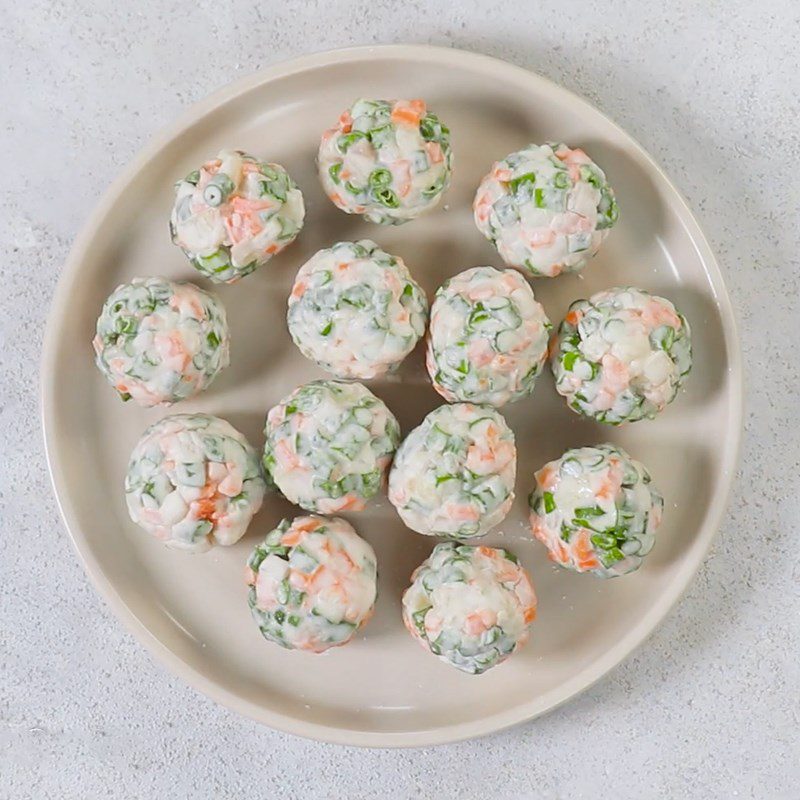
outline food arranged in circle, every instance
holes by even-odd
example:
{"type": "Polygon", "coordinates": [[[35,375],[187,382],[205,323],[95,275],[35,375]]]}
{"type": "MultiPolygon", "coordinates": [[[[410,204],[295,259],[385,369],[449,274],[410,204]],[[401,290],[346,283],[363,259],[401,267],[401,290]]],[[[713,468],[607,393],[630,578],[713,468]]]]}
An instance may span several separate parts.
{"type": "Polygon", "coordinates": [[[290,334],[303,355],[337,377],[344,379],[372,379],[394,370],[412,350],[425,331],[428,312],[427,298],[400,258],[388,254],[369,239],[356,242],[341,242],[318,252],[300,268],[289,298],[287,320],[290,334]]]}
{"type": "Polygon", "coordinates": [[[181,248],[197,270],[212,281],[222,283],[234,283],[264,264],[296,238],[303,226],[305,211],[303,197],[299,189],[282,165],[261,161],[241,150],[223,150],[217,157],[206,162],[198,169],[176,183],[176,196],[169,224],[173,242],[181,248]]]}
{"type": "Polygon", "coordinates": [[[132,398],[140,406],[170,405],[203,391],[229,362],[229,336],[225,309],[215,297],[190,283],[177,283],[160,277],[134,278],[130,283],[118,286],[107,299],[98,319],[93,343],[97,366],[124,401],[132,398]]]}
{"type": "Polygon", "coordinates": [[[128,510],[133,521],[169,547],[197,553],[207,551],[214,545],[232,545],[243,536],[253,516],[261,506],[266,487],[261,472],[257,454],[243,436],[225,420],[206,414],[176,414],[164,418],[147,428],[131,454],[125,478],[125,492],[128,510]]]}
{"type": "Polygon", "coordinates": [[[268,412],[265,433],[266,439],[263,462],[273,481],[287,499],[307,510],[324,514],[364,510],[369,499],[376,495],[384,481],[386,472],[400,439],[400,430],[396,419],[383,402],[360,383],[349,383],[331,380],[318,380],[297,388],[268,412]]]}
{"type": "Polygon", "coordinates": [[[482,536],[504,519],[513,503],[516,471],[516,451],[514,435],[502,416],[494,408],[466,403],[440,406],[427,415],[421,424],[409,433],[398,449],[389,477],[389,498],[407,527],[421,534],[466,539],[482,536]]]}
{"type": "Polygon", "coordinates": [[[494,244],[505,263],[532,276],[554,277],[564,272],[576,272],[584,268],[618,219],[617,203],[603,171],[579,148],[571,148],[562,143],[549,143],[539,146],[532,144],[497,161],[478,187],[473,206],[475,223],[481,233],[494,244]]]}
{"type": "Polygon", "coordinates": [[[499,407],[530,394],[546,360],[551,325],[541,305],[536,301],[529,285],[521,274],[512,270],[500,271],[492,267],[477,267],[465,271],[447,280],[438,290],[432,307],[427,352],[427,367],[434,389],[449,402],[463,401],[488,404],[499,407]]]}
{"type": "Polygon", "coordinates": [[[303,516],[293,520],[283,519],[252,552],[247,564],[247,583],[250,587],[249,602],[253,618],[266,639],[288,649],[298,649],[318,653],[347,643],[372,615],[377,594],[377,561],[372,548],[344,519],[303,516]]]}
{"type": "Polygon", "coordinates": [[[429,110],[423,100],[393,100],[360,99],[340,115],[336,125],[323,133],[317,160],[320,180],[326,194],[336,206],[347,213],[361,215],[370,222],[388,225],[403,224],[436,206],[450,182],[452,159],[449,129],[429,110]]]}
{"type": "Polygon", "coordinates": [[[559,459],[545,464],[535,475],[536,485],[529,499],[532,534],[547,547],[550,559],[571,570],[590,573],[605,578],[623,575],[637,570],[654,545],[656,531],[662,520],[664,501],[643,464],[632,458],[622,449],[611,444],[567,450],[559,459]]]}
{"type": "Polygon", "coordinates": [[[536,616],[537,600],[530,578],[515,556],[503,549],[446,542],[437,545],[430,556],[412,574],[412,582],[402,597],[403,620],[407,629],[420,644],[443,661],[467,673],[480,674],[509,658],[529,639],[530,626],[536,616]]]}
{"type": "MultiPolygon", "coordinates": [[[[531,580],[514,555],[503,549],[465,544],[499,526],[513,505],[517,462],[515,434],[497,409],[530,396],[549,356],[557,390],[577,414],[612,425],[654,417],[674,399],[692,366],[690,325],[670,301],[637,288],[613,288],[572,303],[556,334],[526,279],[583,270],[619,218],[615,196],[603,172],[582,149],[552,143],[528,146],[495,163],[478,187],[473,206],[475,223],[511,270],[479,265],[452,276],[439,287],[430,311],[425,293],[403,262],[371,240],[341,241],[319,250],[299,268],[288,301],[287,328],[300,353],[336,378],[316,380],[296,388],[267,412],[263,459],[227,421],[205,413],[169,415],[145,429],[130,458],[124,484],[130,519],[169,547],[195,553],[240,541],[269,488],[312,514],[281,521],[252,552],[246,566],[251,613],[265,638],[286,648],[318,653],[348,642],[372,615],[378,593],[375,551],[343,518],[319,516],[361,511],[384,489],[407,529],[445,539],[414,572],[402,599],[402,618],[410,633],[429,651],[465,673],[480,674],[512,656],[527,639],[538,605],[531,580]],[[433,388],[448,402],[428,414],[401,442],[400,425],[386,404],[358,380],[386,379],[411,353],[427,329],[426,366],[433,388]]],[[[529,499],[531,531],[559,566],[609,579],[636,571],[653,547],[665,503],[644,466],[615,444],[572,448],[537,471],[529,499]]],[[[117,287],[103,306],[93,343],[98,367],[123,398],[145,407],[175,403],[204,391],[229,361],[229,329],[220,300],[193,285],[150,276],[117,287]]],[[[316,166],[325,192],[341,210],[383,225],[403,225],[436,206],[450,183],[453,157],[449,130],[422,100],[357,100],[322,137],[316,166]]],[[[177,183],[170,225],[172,238],[203,276],[216,283],[233,283],[262,265],[296,238],[304,225],[304,197],[284,167],[237,150],[226,150],[177,183]]]]}
{"type": "Polygon", "coordinates": [[[669,300],[631,287],[610,289],[573,303],[559,328],[550,359],[558,390],[576,413],[613,425],[654,417],[672,401],[688,375],[692,365],[691,333],[688,322],[669,300]]]}

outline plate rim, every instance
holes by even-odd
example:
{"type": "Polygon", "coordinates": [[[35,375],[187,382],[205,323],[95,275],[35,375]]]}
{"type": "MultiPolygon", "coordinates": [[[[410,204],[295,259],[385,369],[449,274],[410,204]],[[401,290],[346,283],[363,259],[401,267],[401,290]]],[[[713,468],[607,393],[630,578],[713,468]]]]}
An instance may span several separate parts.
{"type": "Polygon", "coordinates": [[[722,270],[688,202],[662,169],[634,137],[586,99],[535,72],[488,55],[462,49],[422,44],[379,44],[319,51],[273,64],[232,81],[184,109],[172,123],[162,128],[138,151],[100,197],[73,242],[52,297],[44,335],[40,364],[39,405],[48,471],[60,516],[89,580],[113,613],[146,649],[173,674],[224,707],[279,731],[333,744],[369,747],[419,747],[450,743],[487,735],[531,720],[549,712],[591,687],[636,651],[656,631],[684,595],[708,554],[727,510],[741,452],[744,406],[744,382],[741,348],[736,319],[722,270]],[[721,468],[723,486],[711,502],[705,522],[696,533],[702,545],[695,561],[678,574],[655,607],[599,658],[568,681],[536,699],[472,721],[423,730],[379,731],[341,727],[298,719],[247,700],[214,681],[177,654],[136,616],[106,575],[83,532],[68,493],[64,469],[53,432],[55,425],[55,357],[57,334],[68,311],[68,300],[82,261],[96,231],[115,204],[127,185],[165,145],[219,106],[263,84],[331,64],[352,61],[402,60],[416,58],[438,61],[454,68],[469,66],[538,85],[599,116],[619,132],[673,195],[676,212],[701,260],[709,278],[720,317],[728,362],[730,423],[728,433],[734,437],[721,468]]]}

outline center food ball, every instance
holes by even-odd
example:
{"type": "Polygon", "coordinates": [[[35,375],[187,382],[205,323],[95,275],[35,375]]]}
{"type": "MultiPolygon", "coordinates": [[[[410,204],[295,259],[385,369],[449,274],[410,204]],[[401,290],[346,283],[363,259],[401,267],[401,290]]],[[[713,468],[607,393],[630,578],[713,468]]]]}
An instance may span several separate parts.
{"type": "Polygon", "coordinates": [[[252,553],[248,562],[247,581],[250,586],[249,601],[252,615],[265,638],[288,649],[300,649],[317,653],[347,643],[372,615],[377,593],[377,567],[375,554],[371,546],[358,535],[349,523],[339,518],[326,519],[318,516],[302,516],[292,520],[284,519],[252,553]]]}
{"type": "Polygon", "coordinates": [[[594,256],[610,228],[617,222],[618,210],[614,195],[602,170],[580,149],[572,149],[561,143],[549,143],[539,146],[533,144],[498,161],[481,182],[474,199],[474,220],[480,232],[494,244],[505,263],[533,276],[555,277],[563,272],[578,272],[594,256]]]}
{"type": "Polygon", "coordinates": [[[527,573],[507,550],[447,542],[436,546],[430,557],[415,570],[410,586],[403,595],[403,619],[406,627],[421,645],[447,663],[469,674],[480,674],[505,660],[528,640],[530,623],[535,619],[537,602],[532,583],[527,573]]]}
{"type": "Polygon", "coordinates": [[[338,377],[345,379],[372,379],[396,368],[412,350],[425,330],[428,306],[424,292],[413,279],[402,260],[386,253],[369,239],[354,243],[341,242],[318,252],[299,269],[289,300],[287,320],[291,336],[304,355],[338,377]]]}
{"type": "Polygon", "coordinates": [[[363,215],[369,222],[397,225],[415,218],[436,205],[450,182],[452,157],[449,130],[426,106],[422,100],[399,100],[393,101],[360,99],[340,115],[337,125],[323,133],[318,156],[319,177],[326,193],[335,205],[347,213],[363,215]]]}
{"type": "Polygon", "coordinates": [[[516,470],[516,450],[513,433],[499,413],[491,407],[461,403],[439,407],[426,416],[422,423],[409,434],[398,449],[389,477],[389,497],[406,526],[422,534],[463,539],[482,536],[505,518],[513,502],[516,470]]]}
{"type": "Polygon", "coordinates": [[[604,579],[636,571],[654,544],[655,532],[661,522],[664,502],[662,496],[653,485],[647,469],[623,450],[610,444],[567,450],[560,459],[548,463],[535,474],[536,485],[529,499],[531,510],[530,521],[533,535],[547,547],[551,560],[576,572],[590,572],[604,579]]]}
{"type": "Polygon", "coordinates": [[[124,400],[132,399],[141,406],[170,405],[205,390],[217,375],[229,362],[229,332],[224,308],[214,296],[189,283],[176,283],[160,277],[134,278],[131,283],[118,286],[106,301],[98,319],[93,343],[98,368],[124,400]]]}
{"type": "Polygon", "coordinates": [[[176,196],[170,222],[173,242],[181,248],[198,271],[215,282],[233,283],[252,272],[293,241],[303,227],[305,211],[302,194],[282,165],[258,161],[255,157],[241,151],[223,150],[218,157],[207,162],[175,185],[176,196]]]}
{"type": "Polygon", "coordinates": [[[613,425],[653,417],[674,399],[690,370],[692,361],[690,325],[670,301],[635,288],[616,288],[597,293],[589,299],[574,302],[559,329],[550,359],[557,390],[577,413],[613,425]]]}
{"type": "Polygon", "coordinates": [[[546,359],[550,323],[527,282],[519,273],[511,270],[499,271],[491,267],[475,267],[452,277],[438,290],[432,308],[427,353],[427,367],[435,390],[449,402],[464,401],[489,404],[498,407],[530,394],[546,359]]]}
{"type": "Polygon", "coordinates": [[[125,479],[126,500],[131,519],[169,547],[195,552],[205,552],[214,544],[232,545],[243,536],[253,516],[260,508],[266,487],[256,453],[243,436],[225,420],[205,414],[176,414],[160,420],[147,429],[132,452],[125,479]]]}
{"type": "Polygon", "coordinates": [[[378,492],[400,438],[399,424],[385,404],[360,383],[347,383],[329,380],[319,380],[299,387],[269,411],[265,430],[266,440],[263,461],[275,484],[288,500],[308,510],[325,514],[363,510],[368,500],[378,492]]]}

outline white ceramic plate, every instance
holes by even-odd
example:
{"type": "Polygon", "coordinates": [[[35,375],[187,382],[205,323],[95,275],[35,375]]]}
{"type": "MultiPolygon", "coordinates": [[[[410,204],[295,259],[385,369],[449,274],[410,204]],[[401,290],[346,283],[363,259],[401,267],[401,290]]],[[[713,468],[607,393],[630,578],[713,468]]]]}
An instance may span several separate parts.
{"type": "MultiPolygon", "coordinates": [[[[734,471],[741,426],[741,359],[729,300],[717,264],[686,204],[658,167],[630,137],[586,102],[534,74],[488,57],[454,50],[412,46],[386,46],[317,54],[274,67],[238,81],[197,105],[141,153],[110,188],[74,245],[53,304],[43,355],[43,413],[49,464],[64,520],[90,576],[115,612],[163,662],[195,687],[235,710],[284,731],[336,742],[371,746],[426,745],[481,735],[542,714],[588,686],[627,656],[665,616],[694,575],[719,525],[734,471]],[[658,419],[614,430],[579,419],[556,394],[549,373],[543,374],[532,397],[504,409],[519,446],[517,500],[510,516],[484,542],[512,549],[532,573],[540,603],[529,644],[508,662],[478,678],[460,673],[428,654],[405,632],[400,619],[400,596],[414,567],[428,555],[435,541],[406,530],[385,498],[351,520],[377,550],[380,574],[377,614],[352,644],[320,656],[285,651],[264,641],[250,618],[242,567],[252,547],[291,507],[273,494],[239,544],[195,557],[168,550],[135,527],[127,518],[121,485],[129,453],[145,426],[170,412],[121,403],[93,365],[90,343],[101,304],[114,286],[135,276],[160,274],[208,285],[169,241],[167,225],[175,181],[224,146],[242,148],[285,165],[303,189],[309,214],[299,240],[269,264],[235,286],[217,287],[232,326],[232,364],[205,394],[172,410],[208,412],[226,417],[260,449],[265,411],[299,383],[322,376],[292,345],[285,326],[285,302],[296,270],[314,251],[335,241],[369,237],[403,258],[430,296],[445,277],[477,264],[501,266],[497,254],[472,225],[471,202],[475,188],[492,161],[528,143],[555,139],[584,147],[606,172],[620,200],[621,219],[584,275],[536,280],[533,290],[556,324],[572,300],[613,285],[632,284],[670,297],[691,321],[696,364],[686,389],[658,419]],[[535,469],[567,448],[606,440],[619,443],[648,465],[668,502],[655,549],[640,572],[611,582],[568,573],[550,565],[541,546],[527,536],[526,501],[535,469]],[[357,96],[423,97],[451,128],[455,160],[454,182],[439,210],[398,229],[378,227],[341,213],[325,198],[315,175],[314,158],[320,134],[357,96]]],[[[440,402],[428,382],[417,351],[395,377],[369,384],[393,409],[406,433],[440,402]]]]}

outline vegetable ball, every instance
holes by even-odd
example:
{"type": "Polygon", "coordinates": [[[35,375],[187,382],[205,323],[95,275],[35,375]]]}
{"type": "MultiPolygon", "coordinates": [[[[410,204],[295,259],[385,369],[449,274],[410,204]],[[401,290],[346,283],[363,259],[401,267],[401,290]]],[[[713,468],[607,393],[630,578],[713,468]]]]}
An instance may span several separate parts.
{"type": "Polygon", "coordinates": [[[616,288],[597,293],[588,299],[574,302],[559,328],[551,356],[551,363],[557,390],[577,413],[613,425],[654,417],[672,401],[688,375],[692,362],[690,325],[670,301],[636,288],[616,288]]]}
{"type": "Polygon", "coordinates": [[[396,368],[413,349],[425,330],[428,310],[427,299],[423,291],[413,279],[402,260],[386,253],[371,240],[341,242],[318,252],[299,269],[289,300],[287,321],[291,336],[303,354],[326,370],[343,379],[370,379],[379,377],[396,368]]]}
{"type": "Polygon", "coordinates": [[[511,270],[500,271],[490,267],[475,267],[450,278],[438,291],[432,307],[427,352],[427,367],[435,390],[449,402],[464,401],[489,404],[498,407],[530,394],[546,360],[550,323],[527,282],[519,273],[511,270]]]}
{"type": "Polygon", "coordinates": [[[299,387],[269,411],[265,430],[266,440],[263,462],[273,481],[287,499],[305,509],[325,514],[364,509],[367,501],[379,491],[400,437],[399,424],[385,404],[360,383],[319,380],[299,387]]]}
{"type": "Polygon", "coordinates": [[[172,241],[181,248],[198,271],[214,282],[233,283],[254,271],[295,239],[303,226],[305,212],[302,194],[285,169],[279,164],[258,161],[255,157],[241,151],[223,150],[216,159],[208,161],[176,184],[176,196],[170,222],[172,241]]]}
{"type": "Polygon", "coordinates": [[[257,454],[242,435],[225,420],[206,414],[176,414],[158,421],[146,430],[132,452],[125,479],[125,491],[128,510],[132,520],[169,547],[194,552],[205,552],[214,544],[232,545],[243,536],[253,516],[260,508],[266,486],[260,470],[257,454]]]}
{"type": "Polygon", "coordinates": [[[398,450],[389,476],[389,498],[408,527],[422,534],[466,539],[482,536],[505,518],[513,502],[516,470],[516,450],[513,433],[499,413],[491,407],[460,403],[440,407],[431,412],[405,439],[398,450]]]}
{"type": "Polygon", "coordinates": [[[478,188],[473,205],[475,223],[482,234],[492,242],[505,262],[532,276],[554,277],[564,272],[576,272],[584,268],[589,258],[594,255],[618,217],[617,203],[603,172],[581,149],[572,149],[561,143],[549,143],[539,146],[531,145],[495,163],[478,188]]]}
{"type": "Polygon", "coordinates": [[[250,586],[249,601],[252,615],[265,638],[285,648],[319,652],[347,643],[372,615],[377,593],[377,567],[375,554],[371,546],[358,535],[349,523],[339,518],[328,519],[317,516],[302,516],[290,521],[285,519],[255,548],[248,561],[247,582],[250,586]]]}
{"type": "Polygon", "coordinates": [[[398,100],[392,101],[360,99],[340,115],[337,124],[323,134],[318,155],[319,176],[326,194],[336,206],[347,213],[363,215],[370,222],[395,225],[414,219],[437,204],[450,182],[452,158],[449,129],[426,106],[422,100],[398,100]]]}
{"type": "Polygon", "coordinates": [[[124,400],[132,399],[142,406],[169,405],[194,395],[206,389],[217,375],[229,362],[229,336],[225,310],[215,297],[190,283],[176,283],[160,277],[135,278],[131,283],[120,285],[106,300],[96,326],[96,335],[93,341],[97,366],[124,400]]]}
{"type": "Polygon", "coordinates": [[[651,476],[645,467],[620,448],[610,444],[567,450],[560,458],[545,465],[535,474],[536,484],[529,498],[531,527],[534,536],[547,547],[551,560],[571,570],[592,573],[604,579],[636,571],[654,544],[655,532],[661,522],[664,502],[661,495],[651,482],[651,476]]]}
{"type": "Polygon", "coordinates": [[[520,648],[529,638],[529,627],[536,615],[536,598],[530,578],[512,554],[505,550],[446,542],[436,546],[430,557],[414,571],[410,587],[404,593],[402,603],[404,625],[419,643],[442,660],[467,673],[480,674],[504,661],[520,648]]]}

